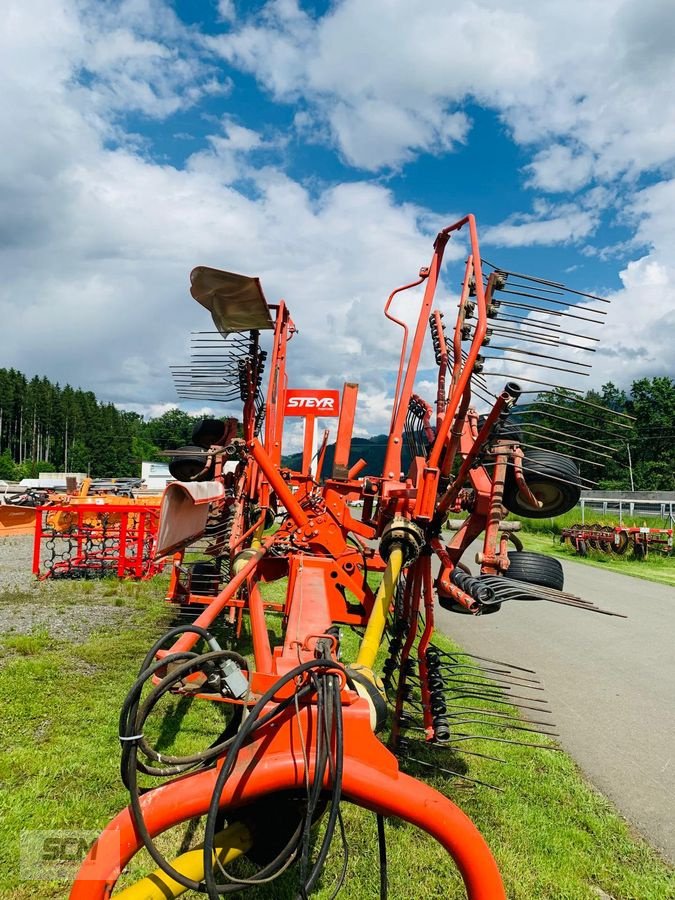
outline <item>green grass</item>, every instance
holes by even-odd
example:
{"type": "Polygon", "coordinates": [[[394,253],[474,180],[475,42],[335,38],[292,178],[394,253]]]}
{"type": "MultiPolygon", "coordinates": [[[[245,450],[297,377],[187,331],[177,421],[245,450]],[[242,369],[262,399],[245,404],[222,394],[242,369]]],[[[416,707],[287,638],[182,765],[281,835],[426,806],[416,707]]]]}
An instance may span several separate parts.
{"type": "MultiPolygon", "coordinates": [[[[105,626],[76,643],[64,639],[45,645],[42,633],[32,636],[28,654],[13,648],[0,670],[0,900],[53,900],[66,896],[67,883],[22,882],[17,862],[20,833],[25,829],[71,828],[100,830],[128,801],[119,779],[118,710],[148,646],[169,624],[172,614],[162,599],[166,581],[157,578],[154,583],[117,585],[114,596],[125,609],[124,623],[105,626]]],[[[425,770],[408,765],[412,774],[423,776],[462,807],[486,836],[502,871],[511,900],[596,900],[599,889],[617,900],[666,900],[675,896],[675,874],[615,812],[608,801],[586,783],[573,762],[563,753],[503,745],[490,745],[506,764],[441,752],[444,764],[504,788],[503,794],[425,770]]],[[[402,822],[387,822],[390,898],[462,898],[464,891],[448,857],[434,841],[402,822]]],[[[345,819],[350,850],[349,875],[342,897],[353,900],[377,896],[377,847],[374,816],[345,803],[345,819]]],[[[195,701],[193,706],[168,697],[165,722],[155,721],[153,733],[169,747],[174,745],[175,721],[183,715],[179,747],[205,746],[219,729],[217,704],[195,701]]],[[[31,601],[54,605],[55,614],[83,601],[81,584],[73,583],[42,591],[31,601]]],[[[315,897],[328,900],[341,859],[338,839],[315,897]]],[[[295,895],[292,876],[271,890],[247,895],[285,900],[295,895]]],[[[110,585],[96,585],[84,592],[91,605],[111,605],[110,585]]],[[[345,629],[344,650],[346,660],[355,654],[356,637],[345,629]]],[[[141,853],[129,878],[136,879],[147,862],[141,853]]],[[[437,644],[448,650],[453,646],[439,635],[437,644]]],[[[5,647],[18,636],[4,635],[0,640],[5,647]]],[[[169,850],[175,838],[159,844],[169,850]]]]}
{"type": "MultiPolygon", "coordinates": [[[[581,511],[577,508],[555,519],[521,519],[524,528],[520,535],[525,549],[549,554],[562,559],[569,559],[585,564],[675,587],[675,554],[665,556],[657,552],[651,552],[646,559],[635,559],[630,552],[619,556],[589,549],[588,556],[582,557],[566,542],[561,544],[560,538],[563,528],[581,523],[581,511]]],[[[618,524],[618,518],[611,516],[605,516],[587,511],[585,524],[612,525],[618,524]]],[[[640,526],[644,524],[644,519],[624,517],[623,524],[630,526],[640,526]]],[[[666,527],[662,521],[654,519],[652,523],[648,520],[649,527],[666,527]]]]}

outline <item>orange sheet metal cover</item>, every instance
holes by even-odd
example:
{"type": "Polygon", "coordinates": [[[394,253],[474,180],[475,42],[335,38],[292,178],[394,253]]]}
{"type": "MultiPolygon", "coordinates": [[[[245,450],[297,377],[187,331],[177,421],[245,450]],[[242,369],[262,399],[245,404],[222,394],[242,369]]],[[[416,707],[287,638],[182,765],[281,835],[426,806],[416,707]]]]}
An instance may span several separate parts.
{"type": "Polygon", "coordinates": [[[210,312],[217,330],[224,335],[235,332],[272,329],[274,325],[258,278],[223,271],[207,267],[197,267],[191,273],[191,295],[210,312]]]}
{"type": "Polygon", "coordinates": [[[9,504],[0,504],[0,537],[32,534],[35,530],[36,518],[36,509],[33,507],[26,507],[9,504]]]}

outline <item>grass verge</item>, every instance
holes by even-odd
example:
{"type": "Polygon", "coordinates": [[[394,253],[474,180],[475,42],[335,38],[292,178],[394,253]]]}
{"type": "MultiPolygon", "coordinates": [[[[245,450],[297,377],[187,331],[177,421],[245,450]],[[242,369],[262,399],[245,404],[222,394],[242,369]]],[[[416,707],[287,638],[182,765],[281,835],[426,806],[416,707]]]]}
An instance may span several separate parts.
{"type": "MultiPolygon", "coordinates": [[[[75,642],[61,638],[45,640],[44,627],[18,646],[15,635],[0,635],[4,656],[0,672],[0,783],[0,900],[54,900],[67,895],[68,883],[23,880],[18,858],[21,831],[65,828],[99,830],[128,802],[118,774],[119,746],[116,736],[118,710],[148,645],[171,623],[172,611],[164,604],[161,578],[150,584],[108,583],[100,589],[76,583],[62,585],[48,593],[38,587],[30,603],[53,604],[57,616],[85,601],[93,607],[123,607],[124,619],[82,635],[75,642]]],[[[666,900],[675,896],[675,872],[618,816],[609,803],[583,779],[573,762],[564,753],[529,749],[503,744],[496,753],[504,763],[470,757],[468,775],[502,786],[503,794],[409,764],[406,768],[429,781],[461,806],[486,836],[503,874],[509,898],[520,900],[586,900],[609,895],[616,900],[666,900]]],[[[390,898],[462,898],[464,891],[448,857],[435,842],[402,822],[387,822],[390,898]]],[[[347,883],[341,896],[350,900],[377,896],[377,845],[373,815],[345,803],[345,819],[350,852],[347,883]]],[[[202,747],[214,737],[214,705],[197,700],[183,721],[182,740],[202,747]]],[[[338,840],[315,897],[325,900],[330,896],[341,861],[338,840]]],[[[271,890],[247,895],[282,900],[296,896],[292,876],[271,890]]],[[[345,659],[354,657],[356,637],[345,633],[345,659]]],[[[182,711],[172,699],[165,710],[170,726],[182,711]]],[[[173,728],[166,728],[165,746],[174,746],[173,728]]],[[[452,650],[450,642],[438,635],[435,642],[444,649],[452,650]]],[[[139,857],[132,877],[137,877],[144,860],[139,857]]]]}
{"type": "MultiPolygon", "coordinates": [[[[666,556],[653,552],[645,559],[637,559],[628,554],[619,556],[589,549],[588,556],[582,557],[567,543],[559,543],[562,529],[581,522],[581,511],[577,508],[555,519],[538,519],[522,520],[523,528],[521,535],[525,549],[545,553],[561,559],[570,559],[583,564],[675,587],[675,555],[666,556]]],[[[587,523],[602,525],[619,524],[613,516],[604,516],[587,511],[587,523]]],[[[624,516],[624,524],[640,526],[644,524],[642,519],[628,519],[624,516]]],[[[662,523],[655,521],[653,527],[662,527],[662,523]]]]}

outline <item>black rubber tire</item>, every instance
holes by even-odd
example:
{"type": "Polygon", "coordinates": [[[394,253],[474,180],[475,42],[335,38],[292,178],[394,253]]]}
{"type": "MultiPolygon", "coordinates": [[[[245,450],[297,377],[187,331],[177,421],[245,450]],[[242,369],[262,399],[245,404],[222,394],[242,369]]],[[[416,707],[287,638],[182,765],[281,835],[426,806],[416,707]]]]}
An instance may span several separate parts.
{"type": "Polygon", "coordinates": [[[640,543],[636,541],[633,547],[633,556],[635,559],[642,560],[647,557],[647,548],[645,544],[640,543]]]}
{"type": "MultiPolygon", "coordinates": [[[[465,615],[474,615],[464,606],[448,597],[444,597],[438,596],[439,604],[444,610],[458,614],[465,615]]],[[[498,612],[501,608],[501,603],[495,603],[491,604],[486,604],[479,615],[485,615],[498,612]]]]}
{"type": "Polygon", "coordinates": [[[217,596],[220,589],[220,573],[218,568],[213,562],[196,562],[191,566],[190,585],[190,592],[202,596],[217,596]]]}
{"type": "MultiPolygon", "coordinates": [[[[207,457],[203,452],[203,448],[196,445],[188,445],[183,447],[177,448],[175,452],[176,456],[171,460],[168,467],[171,474],[177,481],[187,482],[193,480],[204,468],[207,461],[207,457]]],[[[206,475],[199,480],[205,480],[210,476],[206,475]]]]}
{"type": "MultiPolygon", "coordinates": [[[[508,440],[520,443],[523,441],[523,434],[520,428],[515,424],[508,421],[502,424],[494,434],[495,438],[508,440]]],[[[479,415],[477,423],[478,431],[480,431],[487,419],[487,415],[479,415]]]]}
{"type": "Polygon", "coordinates": [[[512,465],[508,467],[503,496],[503,504],[510,511],[519,516],[526,518],[546,518],[558,516],[574,508],[579,502],[581,491],[580,475],[577,465],[572,459],[551,451],[537,450],[530,450],[524,455],[523,466],[525,481],[532,492],[544,505],[540,508],[533,508],[519,492],[512,465]]]}
{"type": "Polygon", "coordinates": [[[617,533],[618,537],[618,541],[616,535],[611,544],[611,548],[612,552],[618,555],[624,555],[629,545],[629,540],[627,532],[623,531],[617,533]]]}
{"type": "Polygon", "coordinates": [[[510,551],[508,554],[510,565],[505,573],[506,577],[529,583],[551,588],[562,591],[564,584],[564,575],[562,566],[559,560],[542,554],[526,551],[510,551]]]}
{"type": "Polygon", "coordinates": [[[211,418],[206,418],[199,421],[193,430],[192,435],[193,444],[199,447],[208,450],[213,444],[218,444],[225,434],[226,428],[226,424],[223,420],[211,418]]]}

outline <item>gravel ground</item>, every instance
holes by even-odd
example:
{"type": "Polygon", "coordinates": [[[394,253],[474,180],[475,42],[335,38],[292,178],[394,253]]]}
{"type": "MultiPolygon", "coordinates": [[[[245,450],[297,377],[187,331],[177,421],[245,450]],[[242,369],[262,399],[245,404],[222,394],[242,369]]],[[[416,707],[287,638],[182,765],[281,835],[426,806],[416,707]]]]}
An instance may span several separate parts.
{"type": "Polygon", "coordinates": [[[123,601],[110,602],[118,593],[117,579],[102,579],[94,581],[53,580],[39,581],[32,573],[33,536],[15,536],[0,539],[0,642],[3,635],[29,634],[37,630],[46,630],[54,639],[80,642],[97,629],[128,619],[128,610],[124,610],[123,601]]]}

